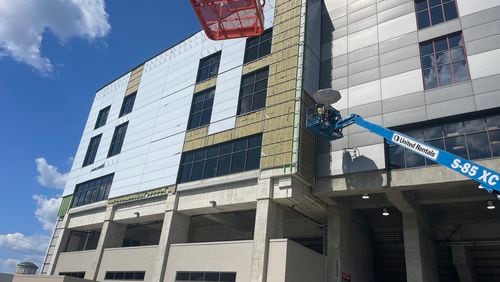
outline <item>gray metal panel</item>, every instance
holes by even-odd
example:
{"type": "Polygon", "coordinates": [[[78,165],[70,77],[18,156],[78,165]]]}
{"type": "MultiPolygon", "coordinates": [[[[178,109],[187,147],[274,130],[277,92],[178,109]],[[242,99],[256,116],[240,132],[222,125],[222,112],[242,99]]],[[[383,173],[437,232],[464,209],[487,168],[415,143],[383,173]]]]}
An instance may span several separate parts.
{"type": "Polygon", "coordinates": [[[420,42],[429,40],[438,37],[455,32],[460,31],[461,29],[461,24],[459,19],[449,21],[427,28],[418,31],[418,37],[420,42]]]}
{"type": "Polygon", "coordinates": [[[428,118],[432,119],[455,115],[465,113],[471,112],[476,110],[475,102],[473,95],[468,97],[446,101],[444,102],[433,104],[427,106],[427,110],[428,118]]]}
{"type": "Polygon", "coordinates": [[[375,25],[377,24],[377,17],[378,16],[374,15],[367,18],[351,24],[347,27],[347,32],[350,34],[357,32],[375,25]]]}
{"type": "Polygon", "coordinates": [[[419,92],[410,94],[389,99],[382,100],[383,106],[384,118],[386,113],[389,113],[399,111],[406,109],[410,107],[417,107],[425,105],[425,100],[423,92],[419,92]]]}
{"type": "Polygon", "coordinates": [[[376,6],[375,4],[365,8],[352,13],[349,13],[348,16],[348,24],[351,24],[358,21],[362,20],[376,14],[377,12],[376,6]]]}
{"type": "Polygon", "coordinates": [[[351,87],[362,84],[372,81],[380,79],[380,73],[379,68],[375,68],[369,70],[351,75],[348,78],[348,86],[351,87]]]}
{"type": "Polygon", "coordinates": [[[380,13],[386,10],[394,8],[394,7],[408,3],[408,2],[413,3],[413,0],[384,0],[378,2],[377,7],[378,12],[380,13]]]}
{"type": "Polygon", "coordinates": [[[382,78],[395,75],[397,74],[406,72],[420,68],[421,68],[420,57],[413,57],[411,58],[399,61],[394,63],[381,66],[381,76],[382,78]]]}
{"type": "Polygon", "coordinates": [[[499,6],[488,9],[475,13],[466,16],[461,18],[462,26],[463,29],[483,24],[489,22],[500,19],[500,6],[499,6]]]}
{"type": "Polygon", "coordinates": [[[499,83],[500,79],[500,75],[493,75],[495,76],[483,77],[485,78],[476,79],[472,81],[474,93],[477,95],[478,94],[490,92],[498,90],[500,90],[500,85],[499,83]]]}
{"type": "Polygon", "coordinates": [[[382,102],[380,101],[379,101],[371,103],[355,107],[349,108],[349,113],[353,113],[358,114],[364,117],[380,116],[382,113],[382,102]]]}
{"type": "Polygon", "coordinates": [[[428,104],[432,104],[469,96],[473,95],[472,83],[469,81],[463,83],[455,84],[445,87],[429,90],[424,91],[426,102],[428,104]]]}
{"type": "Polygon", "coordinates": [[[334,89],[344,89],[348,87],[347,78],[348,77],[342,77],[344,78],[336,79],[332,80],[331,85],[334,89]]]}
{"type": "MultiPolygon", "coordinates": [[[[370,122],[381,125],[383,121],[382,116],[382,115],[373,116],[367,117],[368,116],[361,114],[363,113],[357,113],[362,116],[363,116],[364,119],[370,122]]],[[[368,130],[362,127],[355,125],[349,127],[349,134],[350,136],[361,133],[365,132],[369,132],[368,130]]],[[[356,113],[358,112],[350,111],[352,113],[356,113]]]]}
{"type": "Polygon", "coordinates": [[[349,1],[348,8],[349,13],[353,13],[354,12],[365,8],[372,5],[376,4],[377,1],[375,0],[359,0],[357,1],[349,1]]]}
{"type": "Polygon", "coordinates": [[[500,34],[495,35],[491,36],[465,43],[467,52],[467,55],[471,55],[496,49],[500,48],[500,34]]]}
{"type": "Polygon", "coordinates": [[[328,12],[328,13],[333,20],[343,17],[347,16],[347,6],[345,6],[329,11],[328,12]]]}
{"type": "Polygon", "coordinates": [[[408,2],[401,5],[395,6],[395,7],[378,13],[378,23],[380,23],[391,20],[415,11],[415,6],[413,2],[408,2]]]}
{"type": "Polygon", "coordinates": [[[343,55],[337,56],[332,58],[332,63],[334,67],[343,66],[341,65],[346,65],[348,62],[348,58],[347,54],[345,54],[343,55]]]}
{"type": "Polygon", "coordinates": [[[378,136],[377,135],[370,132],[364,132],[356,134],[350,135],[349,136],[349,147],[358,147],[377,144],[383,143],[383,138],[378,136]]]}
{"type": "Polygon", "coordinates": [[[346,77],[348,72],[348,65],[344,65],[346,66],[342,66],[333,68],[332,73],[334,79],[338,79],[344,77],[346,77]]]}
{"type": "Polygon", "coordinates": [[[333,40],[338,39],[344,37],[348,35],[348,30],[347,26],[339,27],[340,28],[335,28],[335,25],[334,27],[335,29],[333,33],[333,40]]]}
{"type": "Polygon", "coordinates": [[[344,149],[349,147],[349,135],[344,131],[345,136],[342,138],[331,142],[330,145],[330,151],[336,151],[344,149]]]}
{"type": "Polygon", "coordinates": [[[402,36],[387,40],[380,43],[380,53],[383,53],[398,49],[409,45],[416,44],[418,43],[418,36],[417,32],[411,32],[413,33],[409,33],[402,36]]]}
{"type": "Polygon", "coordinates": [[[393,63],[402,60],[417,56],[420,56],[419,49],[419,45],[417,44],[413,44],[408,46],[397,49],[393,51],[387,52],[380,55],[380,61],[381,65],[383,65],[393,63]]]}
{"type": "Polygon", "coordinates": [[[369,58],[349,64],[348,67],[348,74],[350,75],[356,73],[357,73],[371,69],[379,66],[379,60],[378,56],[374,56],[369,58]]]}
{"type": "Polygon", "coordinates": [[[422,107],[417,107],[389,113],[384,113],[383,118],[383,124],[385,127],[389,127],[406,124],[413,123],[420,121],[423,121],[427,119],[427,115],[425,107],[421,106],[422,107]]]}
{"type": "Polygon", "coordinates": [[[476,40],[482,38],[493,35],[500,34],[500,20],[499,20],[487,23],[477,26],[466,29],[463,30],[463,34],[465,42],[476,40]]]}
{"type": "Polygon", "coordinates": [[[476,106],[477,106],[477,110],[483,110],[488,109],[495,108],[500,106],[500,90],[496,91],[495,91],[478,95],[475,96],[476,106]]]}
{"type": "Polygon", "coordinates": [[[378,51],[379,49],[378,44],[374,44],[355,51],[351,52],[347,54],[349,64],[350,63],[351,63],[365,59],[373,56],[377,56],[378,55],[378,51]]]}

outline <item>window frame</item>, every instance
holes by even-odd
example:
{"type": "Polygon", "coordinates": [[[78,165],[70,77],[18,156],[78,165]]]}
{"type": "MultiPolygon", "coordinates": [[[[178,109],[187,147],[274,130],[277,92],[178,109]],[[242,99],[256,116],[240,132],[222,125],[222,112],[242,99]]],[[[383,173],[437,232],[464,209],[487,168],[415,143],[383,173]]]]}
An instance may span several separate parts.
{"type": "Polygon", "coordinates": [[[471,76],[467,56],[467,51],[465,47],[463,33],[459,31],[424,41],[419,43],[419,54],[422,73],[422,81],[424,90],[427,91],[449,86],[471,80],[471,76]],[[447,84],[442,84],[440,76],[439,69],[446,66],[449,66],[451,73],[451,82],[447,84]],[[459,64],[464,63],[467,74],[466,78],[462,80],[458,80],[455,73],[454,65],[459,64]],[[436,82],[436,86],[426,86],[426,72],[427,70],[435,71],[436,82]],[[454,61],[452,50],[461,49],[463,57],[461,60],[454,61]],[[441,54],[446,52],[448,57],[448,62],[443,64],[439,64],[437,54],[441,54]],[[450,39],[458,35],[460,36],[460,40],[457,46],[451,47],[450,39]],[[441,50],[437,50],[436,46],[441,40],[446,40],[446,49],[441,50]],[[432,44],[432,52],[428,54],[424,52],[424,48],[429,44],[432,44]],[[426,57],[431,58],[431,66],[427,67],[423,64],[426,57]]]}
{"type": "Polygon", "coordinates": [[[116,280],[135,281],[144,281],[145,277],[145,271],[106,271],[104,280],[116,280]],[[133,278],[125,278],[126,273],[127,274],[132,274],[133,278]],[[123,276],[121,277],[117,277],[117,274],[123,276]]]}
{"type": "Polygon", "coordinates": [[[247,64],[258,60],[262,58],[271,54],[272,42],[273,30],[272,26],[271,28],[266,29],[262,35],[256,37],[248,38],[247,38],[245,47],[244,64],[247,64]],[[247,53],[248,55],[248,53],[249,48],[250,49],[254,47],[258,48],[257,49],[257,56],[256,58],[248,59],[247,53]],[[269,43],[269,52],[261,55],[260,52],[263,45],[269,43]],[[257,44],[256,44],[249,46],[252,40],[258,40],[257,44]],[[263,36],[268,35],[269,33],[270,35],[269,39],[262,40],[263,36]]]}
{"type": "Polygon", "coordinates": [[[431,7],[430,0],[417,0],[414,1],[415,11],[416,17],[417,29],[420,30],[431,27],[437,25],[459,18],[459,11],[458,6],[456,0],[440,0],[438,4],[431,7]],[[456,16],[452,18],[448,19],[446,18],[445,5],[450,3],[454,3],[455,9],[454,11],[456,16]],[[438,23],[433,23],[433,17],[431,13],[431,9],[437,8],[436,7],[440,8],[442,19],[442,21],[438,23]],[[420,24],[420,14],[426,12],[429,24],[425,26],[421,27],[420,24]],[[419,11],[418,3],[420,2],[426,2],[426,8],[419,11]]]}
{"type": "Polygon", "coordinates": [[[94,130],[106,125],[107,119],[108,118],[111,107],[111,105],[108,106],[100,110],[98,114],[94,128],[94,130]]]}
{"type": "Polygon", "coordinates": [[[205,126],[210,124],[213,107],[213,104],[215,96],[215,92],[216,88],[212,87],[193,94],[193,97],[190,110],[188,123],[187,126],[187,130],[191,130],[205,126]],[[195,126],[191,126],[193,116],[193,115],[200,114],[199,123],[195,126]],[[195,103],[197,96],[201,95],[206,95],[201,102],[195,103]],[[207,122],[203,123],[203,116],[205,112],[208,112],[209,118],[207,122]],[[201,104],[201,110],[194,112],[196,104],[201,104]],[[211,99],[212,101],[209,107],[205,108],[205,102],[211,99]],[[212,95],[210,93],[213,91],[212,95]],[[207,100],[207,95],[209,97],[207,100]]]}
{"type": "Polygon", "coordinates": [[[120,109],[119,117],[122,117],[132,112],[133,110],[137,94],[137,91],[125,96],[122,102],[122,105],[120,109]]]}
{"type": "Polygon", "coordinates": [[[90,139],[82,166],[83,167],[85,167],[94,163],[100,144],[100,142],[102,138],[102,133],[98,135],[94,136],[90,139]]]}
{"type": "Polygon", "coordinates": [[[220,68],[221,55],[222,51],[219,51],[200,59],[197,72],[196,83],[197,83],[208,80],[212,78],[217,76],[220,68]],[[202,77],[201,75],[204,68],[208,68],[208,73],[207,77],[202,77]],[[216,65],[217,65],[217,69],[216,74],[214,74],[210,75],[210,74],[213,70],[211,69],[216,65]],[[203,66],[203,62],[210,60],[210,62],[207,66],[203,66]],[[218,58],[217,62],[212,61],[215,57],[219,57],[218,58]]]}
{"type": "Polygon", "coordinates": [[[78,183],[75,187],[71,204],[71,208],[82,206],[101,201],[107,200],[110,192],[114,177],[114,173],[112,173],[107,175],[89,180],[81,183],[78,183]]]}
{"type": "Polygon", "coordinates": [[[107,158],[112,157],[117,155],[120,154],[122,149],[126,134],[128,127],[129,122],[128,121],[126,122],[121,124],[115,127],[115,128],[111,142],[111,143],[109,148],[107,158]],[[123,133],[119,133],[119,132],[123,127],[123,133]],[[118,134],[120,134],[120,140],[116,140],[118,139],[118,134]],[[115,146],[118,146],[118,149],[115,149],[115,146]]]}
{"type": "Polygon", "coordinates": [[[217,282],[231,282],[236,281],[237,276],[237,272],[223,271],[176,271],[175,279],[174,282],[195,281],[206,282],[210,281],[217,282]],[[211,275],[215,274],[219,277],[218,278],[217,280],[207,280],[207,274],[211,275]],[[233,276],[231,280],[225,280],[228,278],[223,278],[222,275],[228,275],[233,276]],[[187,276],[187,280],[182,277],[179,276],[187,276]],[[198,280],[199,277],[203,277],[203,280],[198,280]],[[198,277],[193,277],[191,277],[195,275],[198,277]]]}
{"type": "Polygon", "coordinates": [[[267,93],[269,85],[269,66],[267,66],[251,72],[243,75],[242,76],[240,84],[240,90],[238,100],[237,116],[248,114],[257,111],[266,107],[267,99],[267,93]],[[249,111],[242,112],[241,108],[242,104],[242,100],[251,96],[252,98],[252,103],[249,111]],[[264,106],[257,108],[254,107],[256,94],[260,94],[263,93],[264,97],[264,106]],[[256,85],[260,82],[266,80],[266,86],[264,90],[255,91],[256,85]],[[244,88],[253,85],[253,89],[251,94],[247,94],[243,96],[244,88]],[[243,84],[244,80],[251,76],[255,76],[254,81],[250,84],[243,84]],[[264,79],[257,80],[257,76],[262,72],[268,72],[264,79]]]}

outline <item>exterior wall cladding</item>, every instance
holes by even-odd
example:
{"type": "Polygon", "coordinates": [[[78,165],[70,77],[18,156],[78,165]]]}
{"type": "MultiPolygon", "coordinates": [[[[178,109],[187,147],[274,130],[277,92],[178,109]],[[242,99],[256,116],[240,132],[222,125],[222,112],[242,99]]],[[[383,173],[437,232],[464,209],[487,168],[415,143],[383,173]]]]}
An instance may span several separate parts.
{"type": "Polygon", "coordinates": [[[270,51],[260,46],[249,62],[245,59],[252,43],[246,39],[211,41],[199,32],[149,60],[97,91],[63,196],[57,224],[41,271],[41,275],[65,275],[97,281],[119,280],[168,281],[368,281],[500,281],[500,212],[494,209],[495,198],[460,176],[433,164],[410,165],[410,155],[401,150],[403,165],[394,166],[389,146],[379,137],[356,126],[345,128],[343,139],[331,142],[317,138],[305,128],[305,109],[313,104],[308,94],[330,87],[340,90],[343,97],[335,106],[344,115],[356,113],[375,123],[407,132],[437,127],[446,150],[464,150],[467,157],[474,158],[473,132],[486,137],[478,162],[495,170],[500,168],[500,0],[356,0],[267,0],[265,8],[265,27],[273,30],[270,51]],[[457,54],[444,49],[448,57],[440,57],[436,42],[449,35],[455,36],[462,69],[461,77],[448,83],[429,84],[430,67],[444,82],[445,69],[441,60],[450,60],[447,72],[452,73],[457,54]],[[437,57],[428,65],[423,58],[424,46],[433,46],[437,57]],[[430,20],[428,26],[419,28],[418,13],[424,10],[430,20]],[[472,134],[467,122],[472,120],[477,123],[472,134]],[[454,133],[448,135],[447,125],[454,123],[454,133]],[[467,141],[450,143],[458,135],[467,141]]]}

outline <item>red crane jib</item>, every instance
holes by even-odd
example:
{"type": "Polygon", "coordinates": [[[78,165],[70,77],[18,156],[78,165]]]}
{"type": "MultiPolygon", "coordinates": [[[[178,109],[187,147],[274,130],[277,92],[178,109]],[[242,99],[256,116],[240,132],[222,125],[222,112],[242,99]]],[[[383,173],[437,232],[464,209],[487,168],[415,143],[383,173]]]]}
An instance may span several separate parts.
{"type": "Polygon", "coordinates": [[[258,36],[262,34],[264,30],[264,21],[262,7],[260,0],[189,0],[193,7],[207,37],[213,40],[219,40],[258,36]]]}

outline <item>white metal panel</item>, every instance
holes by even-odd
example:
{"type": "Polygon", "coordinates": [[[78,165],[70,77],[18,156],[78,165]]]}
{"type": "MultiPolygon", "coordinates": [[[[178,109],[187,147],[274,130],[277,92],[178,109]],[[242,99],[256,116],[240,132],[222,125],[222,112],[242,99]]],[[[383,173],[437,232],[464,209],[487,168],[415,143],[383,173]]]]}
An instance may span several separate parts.
{"type": "Polygon", "coordinates": [[[348,88],[348,103],[349,107],[353,107],[381,100],[380,80],[376,80],[370,82],[352,87],[348,88]]]}
{"type": "Polygon", "coordinates": [[[489,51],[480,53],[468,56],[468,60],[471,78],[475,79],[492,75],[499,74],[500,72],[500,49],[497,49],[489,51]]]}
{"type": "Polygon", "coordinates": [[[378,32],[379,36],[379,42],[383,42],[383,41],[397,37],[417,30],[416,20],[415,13],[413,12],[402,16],[379,24],[378,32]]]}
{"type": "Polygon", "coordinates": [[[461,17],[477,12],[491,8],[500,5],[500,0],[457,0],[458,8],[461,17]]]}
{"type": "Polygon", "coordinates": [[[347,48],[348,52],[351,52],[377,43],[378,41],[378,37],[377,32],[378,26],[376,25],[371,27],[370,27],[358,32],[348,35],[348,39],[347,48]]]}
{"type": "Polygon", "coordinates": [[[403,73],[388,77],[382,79],[382,98],[387,99],[405,95],[408,94],[423,91],[422,74],[421,68],[415,70],[403,73]]]}

